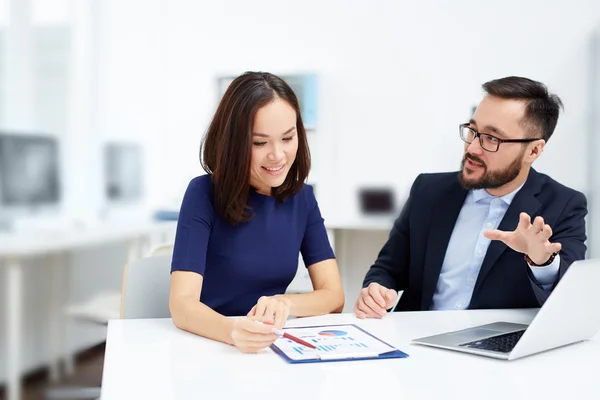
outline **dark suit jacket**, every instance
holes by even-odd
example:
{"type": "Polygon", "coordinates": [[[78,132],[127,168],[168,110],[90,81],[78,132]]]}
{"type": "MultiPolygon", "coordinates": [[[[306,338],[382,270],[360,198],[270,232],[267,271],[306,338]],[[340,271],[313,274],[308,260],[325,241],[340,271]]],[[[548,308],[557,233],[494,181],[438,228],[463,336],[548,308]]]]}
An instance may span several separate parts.
{"type": "MultiPolygon", "coordinates": [[[[391,231],[389,238],[365,277],[363,287],[376,282],[388,288],[405,291],[395,310],[429,310],[431,306],[448,243],[458,216],[468,191],[462,188],[458,181],[458,172],[419,175],[413,184],[409,197],[391,231]]],[[[527,181],[514,198],[498,228],[505,231],[516,230],[520,212],[525,212],[533,218],[541,215],[553,231],[551,242],[561,242],[559,280],[574,260],[584,259],[586,250],[585,217],[587,213],[587,201],[583,194],[562,185],[547,176],[531,169],[527,181]]],[[[540,307],[549,295],[535,280],[522,254],[514,251],[500,241],[491,241],[475,285],[468,309],[517,308],[540,307]]]]}

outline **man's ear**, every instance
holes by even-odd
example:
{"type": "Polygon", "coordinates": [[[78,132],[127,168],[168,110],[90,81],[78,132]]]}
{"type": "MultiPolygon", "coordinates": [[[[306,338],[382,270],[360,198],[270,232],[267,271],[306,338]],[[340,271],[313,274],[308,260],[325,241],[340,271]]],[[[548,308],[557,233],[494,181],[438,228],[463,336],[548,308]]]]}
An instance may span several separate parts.
{"type": "Polygon", "coordinates": [[[543,151],[545,146],[545,139],[541,139],[531,143],[530,146],[531,146],[527,155],[527,157],[530,163],[534,161],[538,158],[539,158],[543,151]]]}

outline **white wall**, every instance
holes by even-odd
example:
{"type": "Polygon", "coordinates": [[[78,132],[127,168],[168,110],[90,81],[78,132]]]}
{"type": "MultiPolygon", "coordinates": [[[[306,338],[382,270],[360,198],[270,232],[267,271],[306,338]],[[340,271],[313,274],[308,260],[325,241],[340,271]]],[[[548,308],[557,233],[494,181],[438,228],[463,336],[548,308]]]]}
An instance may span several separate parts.
{"type": "Polygon", "coordinates": [[[536,168],[579,190],[586,190],[585,135],[589,45],[592,30],[600,21],[600,4],[596,1],[507,1],[492,5],[476,1],[374,2],[310,1],[299,3],[229,1],[224,3],[171,0],[162,4],[157,0],[149,4],[145,1],[112,2],[108,57],[115,72],[107,77],[107,87],[117,89],[105,99],[115,113],[107,115],[109,128],[117,123],[146,132],[156,126],[164,127],[159,161],[163,173],[156,203],[177,201],[190,178],[202,172],[197,161],[198,145],[217,104],[215,78],[220,74],[237,74],[247,70],[265,70],[280,74],[315,70],[321,76],[318,141],[312,145],[321,179],[320,200],[324,215],[330,220],[351,220],[359,217],[355,193],[359,185],[393,185],[402,196],[418,172],[457,169],[462,149],[456,126],[468,117],[471,109],[481,98],[481,84],[487,80],[514,74],[541,80],[563,98],[566,108],[553,139],[536,168]],[[161,14],[147,11],[161,8],[161,14]]]}
{"type": "MultiPolygon", "coordinates": [[[[198,162],[198,146],[217,104],[216,77],[260,69],[278,74],[316,72],[320,75],[319,122],[312,146],[314,170],[318,172],[318,199],[325,219],[334,225],[343,225],[361,218],[355,191],[362,185],[391,186],[397,190],[400,203],[417,173],[458,169],[463,147],[457,133],[457,125],[466,120],[482,96],[481,83],[508,75],[527,76],[545,83],[561,97],[566,107],[551,141],[535,167],[574,188],[588,193],[589,156],[585,150],[588,140],[590,42],[594,28],[600,25],[600,2],[590,0],[560,1],[508,1],[491,3],[468,0],[448,2],[440,0],[419,2],[361,1],[248,2],[241,0],[218,2],[179,0],[131,1],[112,1],[108,58],[118,73],[108,76],[107,87],[121,88],[105,99],[118,114],[107,114],[109,123],[135,100],[136,105],[127,122],[136,127],[162,126],[158,162],[162,173],[153,183],[159,189],[151,203],[177,207],[190,177],[203,173],[198,162]],[[165,96],[155,100],[148,87],[165,96]],[[137,9],[136,18],[129,17],[137,9]]],[[[338,255],[342,270],[361,271],[375,258],[383,240],[380,236],[357,232],[345,240],[365,244],[361,255],[355,246],[342,246],[338,255]]],[[[353,279],[346,291],[353,294],[360,282],[353,279]]],[[[600,208],[598,201],[589,208],[600,208]]]]}
{"type": "MultiPolygon", "coordinates": [[[[146,168],[143,172],[146,201],[141,206],[144,210],[151,210],[165,195],[163,182],[169,182],[168,167],[173,161],[165,157],[163,150],[170,140],[168,131],[165,127],[166,114],[166,61],[164,22],[164,0],[150,0],[146,1],[111,1],[102,3],[102,30],[104,34],[100,37],[103,66],[103,84],[101,107],[104,112],[102,120],[105,124],[102,133],[104,141],[124,141],[142,144],[146,168]]],[[[120,210],[113,207],[110,211],[117,214],[126,215],[138,209],[140,205],[124,207],[120,210]]]]}
{"type": "MultiPolygon", "coordinates": [[[[32,128],[55,128],[65,139],[65,199],[63,211],[77,217],[93,219],[107,213],[114,218],[150,211],[157,206],[177,207],[190,177],[203,173],[198,162],[199,143],[217,104],[216,77],[251,70],[264,70],[280,73],[316,72],[320,75],[319,126],[311,144],[321,212],[329,222],[340,224],[360,218],[355,191],[361,185],[393,186],[401,198],[418,172],[457,169],[462,146],[455,126],[465,120],[482,95],[480,85],[487,80],[512,74],[525,75],[542,81],[563,98],[566,108],[556,132],[536,168],[577,189],[587,191],[589,158],[586,152],[590,90],[589,52],[592,29],[600,24],[600,2],[581,0],[571,2],[534,0],[523,3],[511,0],[493,6],[473,0],[402,3],[386,1],[358,2],[309,0],[301,4],[265,1],[259,3],[234,0],[223,2],[200,2],[189,0],[109,0],[101,3],[71,0],[74,37],[69,65],[69,119],[64,123],[48,117],[47,107],[36,106],[42,122],[32,128]],[[136,141],[144,144],[146,201],[142,205],[107,208],[102,196],[101,145],[108,140],[136,141]]],[[[12,66],[4,75],[20,82],[20,90],[8,84],[2,94],[21,93],[4,108],[6,128],[26,129],[34,121],[25,111],[32,108],[30,80],[24,78],[28,63],[21,67],[12,66]]]]}

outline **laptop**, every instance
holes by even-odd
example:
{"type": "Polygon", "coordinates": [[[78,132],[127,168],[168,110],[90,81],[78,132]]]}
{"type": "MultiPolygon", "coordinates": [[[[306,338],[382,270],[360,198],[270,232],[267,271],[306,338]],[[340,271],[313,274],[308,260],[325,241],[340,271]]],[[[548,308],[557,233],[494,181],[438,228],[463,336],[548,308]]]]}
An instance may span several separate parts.
{"type": "Polygon", "coordinates": [[[600,280],[600,258],[573,262],[529,325],[518,324],[509,322],[497,322],[411,340],[411,344],[417,344],[452,350],[500,359],[511,360],[592,338],[600,329],[600,296],[597,290],[600,280]]]}

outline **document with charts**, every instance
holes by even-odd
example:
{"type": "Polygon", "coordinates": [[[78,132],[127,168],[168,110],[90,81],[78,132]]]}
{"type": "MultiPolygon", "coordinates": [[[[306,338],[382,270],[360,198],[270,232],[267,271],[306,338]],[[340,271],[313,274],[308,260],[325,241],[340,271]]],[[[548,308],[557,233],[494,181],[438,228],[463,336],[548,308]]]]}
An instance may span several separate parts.
{"type": "Polygon", "coordinates": [[[284,331],[314,345],[318,349],[312,349],[285,338],[280,338],[271,346],[273,350],[292,363],[303,362],[334,361],[385,358],[398,358],[407,357],[407,354],[382,341],[354,324],[346,324],[342,325],[334,325],[285,328],[284,331]]]}

